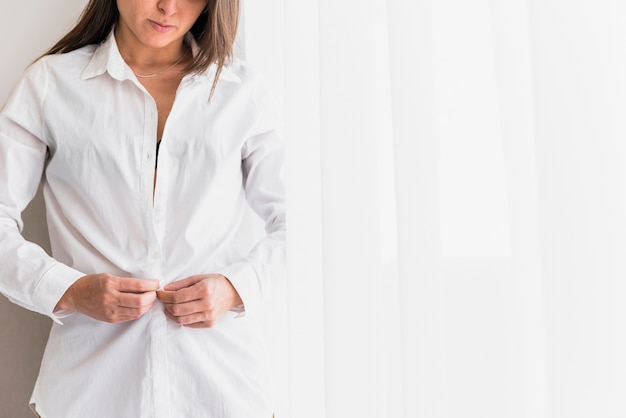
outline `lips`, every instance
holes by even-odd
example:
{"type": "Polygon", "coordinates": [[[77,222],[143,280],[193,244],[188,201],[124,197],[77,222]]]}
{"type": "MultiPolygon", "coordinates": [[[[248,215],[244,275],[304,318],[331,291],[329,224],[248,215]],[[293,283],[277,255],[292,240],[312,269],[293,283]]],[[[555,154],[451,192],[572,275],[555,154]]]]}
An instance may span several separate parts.
{"type": "Polygon", "coordinates": [[[169,31],[173,29],[174,27],[173,25],[165,24],[166,23],[161,23],[150,20],[149,21],[150,25],[154,28],[153,29],[159,32],[164,33],[169,31]]]}

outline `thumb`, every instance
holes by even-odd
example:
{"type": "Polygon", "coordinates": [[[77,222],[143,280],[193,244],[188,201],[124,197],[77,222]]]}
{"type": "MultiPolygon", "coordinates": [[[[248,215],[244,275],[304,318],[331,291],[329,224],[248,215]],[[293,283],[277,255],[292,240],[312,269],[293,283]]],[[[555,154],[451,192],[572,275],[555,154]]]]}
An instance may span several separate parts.
{"type": "Polygon", "coordinates": [[[160,285],[158,280],[154,279],[148,279],[126,278],[119,278],[118,285],[118,290],[122,292],[129,293],[142,293],[146,292],[155,291],[159,288],[160,285]]]}
{"type": "Polygon", "coordinates": [[[162,288],[166,291],[177,291],[186,288],[190,287],[199,282],[208,276],[192,276],[177,281],[171,282],[162,288]]]}

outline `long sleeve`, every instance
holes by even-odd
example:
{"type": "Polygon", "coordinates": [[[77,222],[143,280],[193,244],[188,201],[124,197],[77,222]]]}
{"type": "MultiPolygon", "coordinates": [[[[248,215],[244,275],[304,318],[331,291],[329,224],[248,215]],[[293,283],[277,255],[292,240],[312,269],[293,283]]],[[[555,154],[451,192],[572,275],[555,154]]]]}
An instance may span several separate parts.
{"type": "Polygon", "coordinates": [[[66,290],[82,274],[60,263],[48,255],[41,247],[24,239],[21,234],[23,227],[22,212],[34,196],[41,180],[47,156],[47,147],[41,138],[45,137],[45,127],[42,115],[42,104],[46,88],[46,76],[43,66],[38,63],[29,69],[22,80],[14,90],[0,116],[0,260],[0,292],[13,302],[23,307],[49,316],[56,320],[66,314],[62,312],[53,313],[55,306],[66,290]]]}
{"type": "Polygon", "coordinates": [[[244,188],[248,202],[253,210],[264,222],[267,235],[259,242],[254,247],[245,258],[219,271],[231,281],[243,300],[246,313],[255,310],[262,296],[271,289],[272,285],[281,279],[284,273],[286,253],[286,217],[284,163],[285,152],[283,139],[278,132],[279,118],[266,86],[263,82],[258,81],[254,96],[254,102],[257,119],[253,133],[246,141],[242,150],[242,167],[244,178],[244,188]]]}
{"type": "Polygon", "coordinates": [[[259,300],[282,279],[285,254],[285,214],[282,141],[276,130],[279,125],[265,88],[246,63],[236,60],[223,68],[210,101],[209,97],[218,66],[212,65],[205,72],[183,76],[163,133],[158,159],[158,176],[155,183],[156,139],[159,112],[155,101],[123,60],[113,33],[104,43],[42,58],[27,71],[0,116],[0,291],[17,304],[58,319],[66,313],[52,312],[59,299],[74,281],[86,274],[109,273],[122,277],[158,279],[162,286],[198,274],[221,273],[230,279],[244,301],[238,315],[229,311],[214,328],[201,330],[177,325],[168,320],[160,301],[142,317],[115,325],[78,313],[53,324],[31,403],[41,416],[83,417],[87,409],[99,417],[152,417],[169,411],[178,416],[269,417],[272,413],[270,376],[263,348],[263,337],[254,313],[259,300]],[[22,212],[42,183],[52,256],[22,238],[22,212]],[[265,222],[267,233],[249,253],[240,254],[242,220],[248,203],[265,222]]]}

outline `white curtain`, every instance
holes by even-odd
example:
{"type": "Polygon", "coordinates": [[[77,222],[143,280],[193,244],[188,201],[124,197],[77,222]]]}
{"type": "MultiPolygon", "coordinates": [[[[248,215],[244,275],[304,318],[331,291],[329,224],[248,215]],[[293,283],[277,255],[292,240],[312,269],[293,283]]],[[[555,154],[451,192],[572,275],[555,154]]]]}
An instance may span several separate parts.
{"type": "Polygon", "coordinates": [[[621,0],[247,0],[242,21],[244,56],[267,77],[284,112],[284,134],[287,139],[289,234],[286,290],[275,295],[267,326],[276,374],[277,418],[479,418],[561,418],[622,417],[626,415],[626,83],[626,4],[621,0]]]}

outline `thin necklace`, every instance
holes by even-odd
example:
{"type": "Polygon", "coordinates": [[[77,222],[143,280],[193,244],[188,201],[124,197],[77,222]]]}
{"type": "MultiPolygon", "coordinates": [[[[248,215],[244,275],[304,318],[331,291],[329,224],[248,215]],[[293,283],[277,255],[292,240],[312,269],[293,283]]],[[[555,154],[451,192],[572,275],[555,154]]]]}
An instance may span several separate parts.
{"type": "Polygon", "coordinates": [[[169,71],[179,64],[187,54],[187,49],[180,58],[169,67],[161,71],[151,74],[143,75],[145,74],[140,74],[133,72],[136,77],[143,78],[152,78],[169,71]]]}

